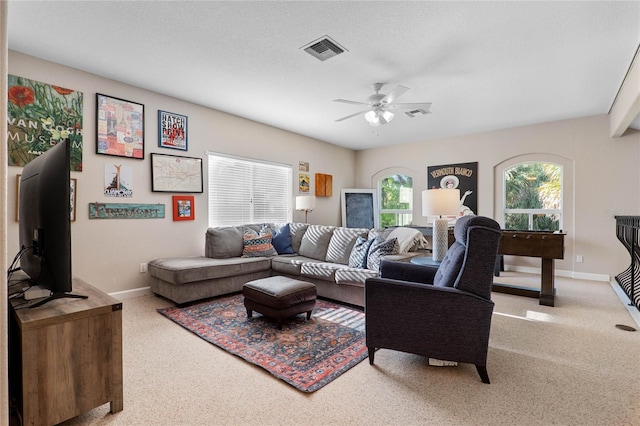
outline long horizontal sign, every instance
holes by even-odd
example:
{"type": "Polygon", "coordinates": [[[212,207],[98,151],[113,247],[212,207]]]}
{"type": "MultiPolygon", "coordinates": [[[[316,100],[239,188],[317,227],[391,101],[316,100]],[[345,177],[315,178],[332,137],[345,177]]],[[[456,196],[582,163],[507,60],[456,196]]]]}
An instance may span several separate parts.
{"type": "Polygon", "coordinates": [[[145,204],[123,203],[100,203],[96,202],[89,204],[89,219],[140,219],[161,218],[165,217],[165,204],[145,204]]]}

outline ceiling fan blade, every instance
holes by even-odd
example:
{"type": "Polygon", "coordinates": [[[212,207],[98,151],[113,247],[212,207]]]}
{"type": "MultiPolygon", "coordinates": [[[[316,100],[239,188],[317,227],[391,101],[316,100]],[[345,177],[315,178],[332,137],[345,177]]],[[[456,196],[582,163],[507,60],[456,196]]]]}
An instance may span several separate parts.
{"type": "Polygon", "coordinates": [[[380,103],[384,104],[387,103],[391,103],[397,98],[410,89],[407,86],[397,85],[394,89],[381,99],[380,103]]]}
{"type": "Polygon", "coordinates": [[[383,107],[386,109],[423,109],[427,110],[431,107],[432,103],[428,102],[424,103],[398,103],[388,104],[383,107]]]}
{"type": "Polygon", "coordinates": [[[335,122],[339,122],[356,116],[359,115],[360,115],[369,111],[369,109],[361,111],[360,111],[356,113],[352,114],[342,118],[335,120],[335,122]]]}
{"type": "Polygon", "coordinates": [[[334,102],[347,103],[347,104],[364,105],[370,105],[367,103],[360,102],[347,100],[342,99],[335,99],[334,102]]]}

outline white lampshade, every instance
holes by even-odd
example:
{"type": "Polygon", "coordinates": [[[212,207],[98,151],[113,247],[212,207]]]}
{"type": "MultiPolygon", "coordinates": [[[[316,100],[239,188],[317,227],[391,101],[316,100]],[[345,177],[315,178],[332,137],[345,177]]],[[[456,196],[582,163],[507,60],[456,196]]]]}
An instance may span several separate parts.
{"type": "Polygon", "coordinates": [[[454,215],[459,215],[460,199],[460,189],[431,189],[422,191],[422,216],[429,216],[454,215]]]}
{"type": "Polygon", "coordinates": [[[316,203],[316,197],[314,196],[296,196],[296,210],[312,211],[315,207],[316,203]]]}
{"type": "Polygon", "coordinates": [[[455,215],[459,215],[460,205],[460,189],[433,189],[422,191],[422,216],[439,216],[434,220],[432,254],[432,259],[437,262],[441,262],[444,258],[448,247],[448,220],[441,216],[455,215]]]}

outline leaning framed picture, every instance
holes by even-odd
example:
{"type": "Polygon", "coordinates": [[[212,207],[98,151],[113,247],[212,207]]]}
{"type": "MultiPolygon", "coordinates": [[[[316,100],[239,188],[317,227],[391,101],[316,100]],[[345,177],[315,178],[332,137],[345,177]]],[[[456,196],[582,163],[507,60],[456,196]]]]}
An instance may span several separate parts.
{"type": "MultiPolygon", "coordinates": [[[[70,178],[70,221],[76,221],[77,189],[77,178],[70,178]]],[[[15,220],[17,222],[19,222],[19,206],[20,190],[21,174],[16,174],[16,197],[15,220]]]]}
{"type": "Polygon", "coordinates": [[[173,196],[173,221],[182,221],[193,220],[195,219],[195,215],[194,196],[173,196]]]}
{"type": "Polygon", "coordinates": [[[183,115],[158,110],[158,131],[159,147],[175,149],[184,151],[188,151],[188,117],[183,115]]]}
{"type": "Polygon", "coordinates": [[[375,228],[379,227],[379,223],[380,217],[376,191],[369,189],[341,189],[342,201],[342,226],[349,228],[375,228]]]}
{"type": "Polygon", "coordinates": [[[152,153],[151,158],[152,190],[154,192],[200,193],[204,192],[203,191],[202,159],[198,158],[152,153]]]}
{"type": "Polygon", "coordinates": [[[97,93],[96,133],[96,153],[100,154],[139,159],[144,159],[144,105],[134,102],[97,93]]]}

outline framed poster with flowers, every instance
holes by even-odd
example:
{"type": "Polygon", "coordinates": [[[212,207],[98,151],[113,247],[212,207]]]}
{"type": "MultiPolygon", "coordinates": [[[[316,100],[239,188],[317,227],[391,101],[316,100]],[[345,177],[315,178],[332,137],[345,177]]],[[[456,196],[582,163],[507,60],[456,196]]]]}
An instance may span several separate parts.
{"type": "Polygon", "coordinates": [[[194,196],[181,196],[173,196],[173,220],[178,221],[195,220],[194,196]]]}
{"type": "Polygon", "coordinates": [[[187,116],[177,114],[159,110],[158,113],[158,127],[159,147],[176,149],[186,151],[188,150],[188,127],[187,129],[188,120],[187,116]]]}
{"type": "Polygon", "coordinates": [[[83,93],[78,91],[9,74],[8,79],[8,93],[7,116],[8,131],[7,135],[8,143],[8,165],[22,167],[60,141],[69,139],[71,143],[71,171],[82,171],[83,121],[83,93]]]}
{"type": "Polygon", "coordinates": [[[144,105],[133,102],[97,93],[96,138],[97,142],[96,153],[101,154],[140,159],[144,159],[144,105]]]}

